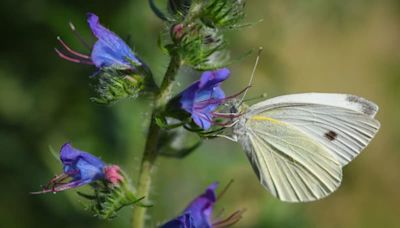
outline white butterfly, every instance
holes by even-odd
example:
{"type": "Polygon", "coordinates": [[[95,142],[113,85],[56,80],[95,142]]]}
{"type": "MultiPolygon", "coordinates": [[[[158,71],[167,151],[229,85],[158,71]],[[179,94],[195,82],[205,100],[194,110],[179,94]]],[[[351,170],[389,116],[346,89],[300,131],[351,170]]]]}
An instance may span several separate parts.
{"type": "Polygon", "coordinates": [[[335,191],[340,185],[342,178],[342,168],[356,157],[368,144],[378,131],[380,124],[374,117],[378,110],[378,106],[370,101],[353,95],[320,93],[305,93],[282,96],[269,99],[246,108],[244,114],[238,117],[233,128],[233,139],[239,142],[244,149],[262,185],[276,197],[283,201],[292,202],[306,202],[320,199],[335,191]]]}

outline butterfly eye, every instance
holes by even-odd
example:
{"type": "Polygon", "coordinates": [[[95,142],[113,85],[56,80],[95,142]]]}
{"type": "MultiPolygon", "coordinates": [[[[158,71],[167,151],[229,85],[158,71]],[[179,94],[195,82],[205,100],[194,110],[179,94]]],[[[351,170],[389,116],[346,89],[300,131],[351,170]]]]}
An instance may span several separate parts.
{"type": "Polygon", "coordinates": [[[237,113],[238,111],[239,110],[235,107],[237,106],[232,106],[230,109],[230,113],[237,113]]]}

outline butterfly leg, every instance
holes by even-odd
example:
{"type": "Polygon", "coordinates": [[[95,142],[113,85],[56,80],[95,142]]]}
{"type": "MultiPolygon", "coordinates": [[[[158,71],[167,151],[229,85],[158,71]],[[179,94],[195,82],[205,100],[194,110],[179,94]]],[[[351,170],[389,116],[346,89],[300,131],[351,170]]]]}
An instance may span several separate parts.
{"type": "Polygon", "coordinates": [[[238,142],[238,140],[236,136],[231,136],[233,137],[221,134],[218,134],[215,136],[227,139],[234,142],[238,142]]]}

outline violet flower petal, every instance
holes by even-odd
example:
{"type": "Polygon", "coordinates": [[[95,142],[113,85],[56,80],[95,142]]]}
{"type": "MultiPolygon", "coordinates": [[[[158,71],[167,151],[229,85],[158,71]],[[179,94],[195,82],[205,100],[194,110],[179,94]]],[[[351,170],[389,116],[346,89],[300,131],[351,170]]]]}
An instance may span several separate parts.
{"type": "Polygon", "coordinates": [[[169,221],[160,227],[163,228],[211,228],[212,225],[211,218],[213,207],[216,201],[216,197],[215,190],[219,184],[213,183],[208,187],[204,193],[194,199],[188,206],[181,215],[169,221]]]}
{"type": "Polygon", "coordinates": [[[213,207],[216,201],[216,195],[215,191],[218,185],[218,183],[212,183],[206,190],[203,194],[199,196],[191,202],[184,212],[186,213],[190,213],[190,214],[193,219],[194,228],[195,227],[205,227],[203,228],[211,227],[212,223],[211,222],[211,218],[213,207]]]}
{"type": "Polygon", "coordinates": [[[217,70],[211,71],[206,71],[201,75],[199,87],[201,88],[209,86],[214,86],[223,81],[227,79],[230,75],[230,70],[227,68],[222,68],[217,70]]]}
{"type": "Polygon", "coordinates": [[[60,158],[63,164],[64,168],[64,173],[68,174],[75,180],[88,181],[86,180],[95,181],[99,179],[104,178],[104,168],[106,165],[103,161],[96,157],[86,152],[73,148],[70,143],[67,143],[62,146],[60,153],[60,158]]]}
{"type": "Polygon", "coordinates": [[[176,218],[169,221],[160,227],[163,228],[196,228],[193,223],[193,219],[189,213],[186,213],[176,218]]]}
{"type": "Polygon", "coordinates": [[[202,74],[200,80],[195,82],[181,93],[181,97],[180,100],[182,109],[190,113],[193,120],[198,126],[206,130],[212,126],[212,112],[217,109],[220,104],[224,102],[225,95],[223,91],[220,87],[221,83],[229,77],[230,73],[229,69],[223,68],[218,70],[212,71],[207,71],[202,74]]]}
{"type": "Polygon", "coordinates": [[[98,39],[93,47],[91,58],[93,62],[98,68],[111,66],[115,67],[128,68],[133,68],[133,67],[130,61],[132,61],[141,66],[141,62],[136,58],[131,49],[121,38],[111,31],[100,24],[98,16],[92,13],[87,13],[87,19],[88,23],[93,33],[98,39]]]}

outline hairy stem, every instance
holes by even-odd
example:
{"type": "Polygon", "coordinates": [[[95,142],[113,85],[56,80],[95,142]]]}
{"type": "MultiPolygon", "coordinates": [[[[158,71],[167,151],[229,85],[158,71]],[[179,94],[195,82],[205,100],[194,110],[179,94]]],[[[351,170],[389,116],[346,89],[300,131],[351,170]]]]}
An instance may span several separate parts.
{"type": "MultiPolygon", "coordinates": [[[[157,156],[157,147],[161,130],[157,124],[155,119],[158,114],[163,111],[170,98],[172,95],[171,93],[175,77],[181,64],[180,58],[176,55],[172,54],[171,59],[158,93],[155,101],[150,124],[146,141],[145,148],[142,159],[141,164],[138,182],[138,188],[137,195],[140,197],[145,197],[148,201],[151,182],[151,175],[157,156]]],[[[145,226],[145,221],[146,207],[135,207],[133,211],[132,224],[132,228],[141,228],[145,226]]]]}

